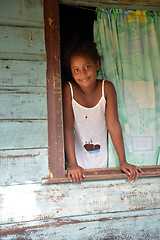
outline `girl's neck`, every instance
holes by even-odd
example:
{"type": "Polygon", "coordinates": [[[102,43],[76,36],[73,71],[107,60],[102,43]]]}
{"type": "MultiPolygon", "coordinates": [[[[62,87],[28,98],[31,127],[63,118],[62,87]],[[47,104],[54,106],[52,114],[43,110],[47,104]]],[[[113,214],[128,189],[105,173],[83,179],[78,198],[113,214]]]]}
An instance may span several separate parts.
{"type": "Polygon", "coordinates": [[[89,96],[90,95],[96,90],[97,86],[97,81],[95,81],[95,84],[88,88],[87,86],[87,88],[83,88],[83,89],[79,86],[80,91],[81,91],[84,96],[89,96]]]}

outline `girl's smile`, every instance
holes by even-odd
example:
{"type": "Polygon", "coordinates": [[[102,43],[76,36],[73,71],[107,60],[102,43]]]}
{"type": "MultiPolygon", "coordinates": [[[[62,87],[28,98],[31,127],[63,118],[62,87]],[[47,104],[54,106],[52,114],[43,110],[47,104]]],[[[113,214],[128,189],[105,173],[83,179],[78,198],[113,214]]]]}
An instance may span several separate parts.
{"type": "Polygon", "coordinates": [[[94,42],[87,41],[80,43],[79,41],[72,45],[66,54],[67,66],[69,66],[73,77],[75,81],[67,83],[64,87],[63,95],[64,119],[64,136],[65,148],[69,164],[69,168],[67,172],[69,181],[72,182],[82,182],[85,177],[84,169],[107,167],[108,158],[107,155],[107,132],[109,131],[114,146],[117,153],[121,170],[129,176],[128,180],[138,179],[138,173],[143,171],[139,168],[126,162],[122,131],[118,117],[117,100],[116,91],[113,85],[110,81],[97,79],[97,72],[100,68],[100,55],[99,55],[94,42]]]}
{"type": "Polygon", "coordinates": [[[84,83],[90,83],[94,84],[96,80],[97,75],[97,71],[100,69],[100,65],[99,61],[96,62],[96,64],[88,54],[82,54],[80,55],[76,55],[71,58],[71,69],[72,75],[77,84],[81,87],[81,84],[84,83]]]}

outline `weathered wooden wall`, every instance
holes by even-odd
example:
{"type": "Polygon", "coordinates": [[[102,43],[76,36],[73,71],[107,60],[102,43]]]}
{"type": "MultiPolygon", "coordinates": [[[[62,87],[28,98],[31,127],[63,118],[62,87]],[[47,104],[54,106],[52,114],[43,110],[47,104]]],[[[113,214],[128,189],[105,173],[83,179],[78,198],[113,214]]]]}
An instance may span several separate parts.
{"type": "Polygon", "coordinates": [[[73,183],[44,185],[38,184],[30,184],[14,186],[1,187],[0,204],[1,239],[52,239],[56,240],[91,239],[130,239],[159,240],[160,232],[160,182],[158,177],[156,178],[140,179],[136,182],[128,182],[123,179],[119,180],[110,180],[87,182],[76,184],[73,183]]]}
{"type": "Polygon", "coordinates": [[[68,183],[41,185],[41,178],[48,176],[47,125],[46,86],[46,73],[45,50],[43,24],[43,8],[42,1],[38,0],[0,0],[0,104],[0,239],[5,240],[32,239],[53,240],[112,239],[122,240],[133,239],[158,240],[160,235],[160,181],[159,177],[147,178],[140,179],[136,182],[129,182],[124,179],[111,180],[91,181],[84,182],[80,184],[68,183]]]}
{"type": "Polygon", "coordinates": [[[46,56],[44,40],[43,5],[41,0],[28,1],[22,0],[0,0],[0,87],[0,185],[4,185],[16,183],[24,183],[29,181],[40,182],[42,177],[48,175],[47,130],[47,108],[46,85],[46,56]]]}

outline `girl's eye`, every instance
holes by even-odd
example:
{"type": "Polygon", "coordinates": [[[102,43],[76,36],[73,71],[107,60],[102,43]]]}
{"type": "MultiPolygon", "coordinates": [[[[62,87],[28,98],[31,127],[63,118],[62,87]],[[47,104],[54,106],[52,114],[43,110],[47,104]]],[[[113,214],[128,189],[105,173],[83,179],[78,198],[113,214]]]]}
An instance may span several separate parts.
{"type": "Polygon", "coordinates": [[[87,70],[91,67],[88,65],[84,68],[87,70]]]}
{"type": "Polygon", "coordinates": [[[78,69],[74,69],[74,72],[77,73],[78,73],[78,69]]]}

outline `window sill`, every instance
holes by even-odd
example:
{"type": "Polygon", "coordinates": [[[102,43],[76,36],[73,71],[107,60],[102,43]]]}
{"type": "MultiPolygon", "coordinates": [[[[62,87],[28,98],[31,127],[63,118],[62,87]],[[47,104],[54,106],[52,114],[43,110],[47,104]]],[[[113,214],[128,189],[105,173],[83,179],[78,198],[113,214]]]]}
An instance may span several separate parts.
{"type": "MultiPolygon", "coordinates": [[[[124,173],[118,168],[108,168],[103,169],[93,169],[85,170],[85,177],[84,181],[100,180],[115,179],[123,179],[127,178],[127,175],[124,173]]],[[[141,178],[148,177],[160,177],[160,165],[156,166],[145,166],[141,167],[144,173],[139,173],[139,177],[141,178]]],[[[67,177],[67,171],[65,171],[64,176],[64,178],[43,178],[42,180],[42,184],[63,183],[65,183],[69,182],[69,181],[67,177]]]]}

